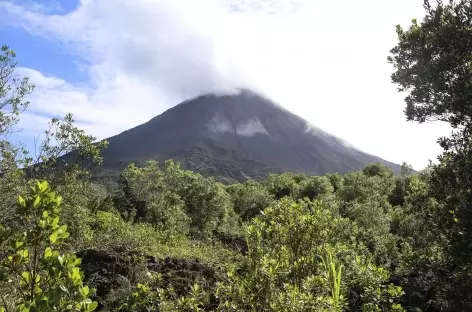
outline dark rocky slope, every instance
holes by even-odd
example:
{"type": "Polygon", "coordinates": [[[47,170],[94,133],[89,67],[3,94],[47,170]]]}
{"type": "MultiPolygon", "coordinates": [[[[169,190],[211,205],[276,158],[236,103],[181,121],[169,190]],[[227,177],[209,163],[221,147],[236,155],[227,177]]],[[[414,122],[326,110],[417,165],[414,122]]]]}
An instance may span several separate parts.
{"type": "Polygon", "coordinates": [[[343,173],[361,168],[369,163],[376,162],[384,163],[398,172],[399,166],[351,147],[339,139],[321,130],[309,126],[305,120],[278,106],[269,100],[249,91],[243,91],[239,94],[222,96],[206,95],[184,102],[143,124],[108,139],[110,145],[104,152],[104,164],[100,170],[102,175],[112,175],[131,162],[140,163],[152,159],[162,161],[168,159],[173,159],[181,163],[183,167],[225,181],[243,180],[247,178],[261,178],[270,173],[288,171],[312,174],[322,174],[334,172],[343,173]]]}

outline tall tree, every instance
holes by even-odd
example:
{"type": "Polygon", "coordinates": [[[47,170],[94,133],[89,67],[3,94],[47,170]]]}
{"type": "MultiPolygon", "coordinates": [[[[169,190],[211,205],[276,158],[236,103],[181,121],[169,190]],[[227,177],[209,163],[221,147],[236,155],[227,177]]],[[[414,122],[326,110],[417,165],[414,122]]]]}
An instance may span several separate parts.
{"type": "Polygon", "coordinates": [[[431,168],[429,181],[431,194],[438,199],[442,207],[432,218],[440,221],[432,223],[448,237],[450,242],[445,248],[445,265],[441,267],[449,273],[445,276],[440,270],[435,272],[440,284],[429,288],[438,294],[435,300],[442,296],[446,304],[436,309],[451,311],[472,311],[471,279],[472,257],[472,96],[472,2],[468,0],[450,0],[446,2],[439,0],[432,4],[429,0],[425,0],[424,7],[426,14],[421,22],[415,19],[407,30],[397,25],[398,43],[391,51],[388,61],[394,66],[395,70],[391,77],[393,82],[398,85],[399,91],[407,91],[405,112],[407,120],[421,123],[437,120],[449,123],[454,132],[448,137],[438,138],[444,152],[438,157],[439,163],[431,168]]]}
{"type": "Polygon", "coordinates": [[[19,114],[25,110],[29,106],[29,101],[25,101],[25,97],[33,91],[34,86],[30,84],[28,78],[22,78],[14,75],[17,64],[15,52],[5,45],[1,46],[0,63],[0,139],[4,139],[4,136],[10,132],[12,128],[19,120],[19,114]]]}
{"type": "Polygon", "coordinates": [[[407,30],[397,25],[398,44],[392,50],[388,60],[394,66],[395,70],[391,77],[393,82],[398,85],[399,91],[410,91],[405,100],[407,105],[405,111],[408,120],[422,122],[437,120],[448,122],[453,128],[470,126],[472,122],[472,61],[471,57],[472,45],[472,13],[470,0],[451,0],[446,4],[439,0],[434,7],[429,0],[425,0],[424,5],[427,14],[421,22],[415,19],[407,30]]]}
{"type": "Polygon", "coordinates": [[[397,25],[398,44],[392,50],[388,59],[395,69],[391,80],[399,86],[399,91],[407,91],[405,113],[408,120],[421,123],[433,120],[448,122],[454,130],[451,136],[439,138],[439,142],[444,151],[438,158],[441,163],[433,168],[431,182],[436,195],[446,201],[444,219],[449,221],[446,227],[451,228],[459,252],[468,258],[472,253],[472,195],[470,191],[472,187],[472,110],[472,2],[468,0],[450,0],[446,3],[440,0],[434,5],[425,0],[424,7],[427,14],[420,23],[415,18],[407,31],[397,25]],[[463,250],[469,250],[465,255],[463,250]]]}
{"type": "Polygon", "coordinates": [[[8,141],[8,135],[12,133],[14,126],[18,123],[20,114],[28,107],[29,102],[24,99],[28,95],[33,91],[34,86],[30,84],[28,78],[21,78],[15,71],[17,65],[15,52],[5,45],[0,48],[0,174],[1,178],[0,183],[0,223],[12,217],[13,201],[22,191],[23,184],[18,182],[21,177],[21,173],[18,169],[18,161],[25,151],[19,146],[8,141]]]}

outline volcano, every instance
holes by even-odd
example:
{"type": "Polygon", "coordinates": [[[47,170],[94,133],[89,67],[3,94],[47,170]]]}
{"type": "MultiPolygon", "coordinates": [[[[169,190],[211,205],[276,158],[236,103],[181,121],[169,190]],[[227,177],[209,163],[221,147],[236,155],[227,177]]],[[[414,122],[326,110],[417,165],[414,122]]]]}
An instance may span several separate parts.
{"type": "Polygon", "coordinates": [[[183,102],[145,123],[108,139],[109,147],[103,152],[104,160],[101,172],[117,172],[131,163],[143,164],[147,160],[163,161],[169,159],[179,162],[182,167],[209,176],[213,176],[223,182],[241,181],[250,178],[257,179],[262,178],[271,173],[278,173],[287,171],[320,175],[337,172],[342,173],[360,169],[369,163],[380,162],[399,172],[400,166],[356,149],[338,138],[312,126],[305,120],[260,95],[246,89],[237,94],[229,95],[205,95],[183,102]]]}

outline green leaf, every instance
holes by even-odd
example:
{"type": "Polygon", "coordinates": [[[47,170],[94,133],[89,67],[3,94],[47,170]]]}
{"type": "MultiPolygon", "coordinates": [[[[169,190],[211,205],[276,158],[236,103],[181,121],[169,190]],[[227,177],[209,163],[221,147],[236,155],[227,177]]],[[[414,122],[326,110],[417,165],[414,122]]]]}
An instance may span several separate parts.
{"type": "Polygon", "coordinates": [[[80,293],[85,297],[87,297],[89,293],[89,288],[86,286],[82,287],[79,290],[80,293]]]}
{"type": "Polygon", "coordinates": [[[62,225],[59,229],[60,233],[62,234],[67,232],[67,225],[62,225]]]}
{"type": "Polygon", "coordinates": [[[20,312],[30,312],[30,309],[23,304],[21,306],[20,304],[19,311],[20,312]]]}
{"type": "Polygon", "coordinates": [[[98,306],[98,302],[96,301],[94,301],[88,306],[87,311],[94,311],[98,306]]]}
{"type": "Polygon", "coordinates": [[[18,201],[19,205],[23,207],[26,207],[26,203],[25,199],[21,196],[19,196],[18,201]]]}
{"type": "Polygon", "coordinates": [[[23,259],[28,258],[29,254],[29,250],[27,249],[22,249],[24,250],[20,250],[16,253],[19,255],[23,258],[23,259]]]}
{"type": "Polygon", "coordinates": [[[59,221],[59,217],[55,217],[52,222],[52,226],[54,227],[58,225],[59,221]]]}
{"type": "Polygon", "coordinates": [[[60,206],[62,202],[62,197],[61,196],[57,196],[56,198],[56,202],[57,206],[60,206]]]}
{"type": "Polygon", "coordinates": [[[41,181],[43,182],[39,182],[38,185],[40,192],[40,193],[44,193],[48,190],[49,186],[47,181],[41,181]]]}
{"type": "Polygon", "coordinates": [[[52,249],[49,247],[47,247],[44,252],[44,258],[50,258],[52,255],[52,249]]]}
{"type": "Polygon", "coordinates": [[[50,240],[52,244],[55,244],[58,238],[58,230],[55,230],[49,237],[50,240]]]}
{"type": "Polygon", "coordinates": [[[25,283],[28,284],[30,283],[30,276],[29,272],[22,272],[21,276],[25,283]]]}
{"type": "Polygon", "coordinates": [[[41,197],[40,196],[36,196],[34,201],[33,204],[33,208],[35,208],[35,209],[39,207],[41,201],[41,197]]]}

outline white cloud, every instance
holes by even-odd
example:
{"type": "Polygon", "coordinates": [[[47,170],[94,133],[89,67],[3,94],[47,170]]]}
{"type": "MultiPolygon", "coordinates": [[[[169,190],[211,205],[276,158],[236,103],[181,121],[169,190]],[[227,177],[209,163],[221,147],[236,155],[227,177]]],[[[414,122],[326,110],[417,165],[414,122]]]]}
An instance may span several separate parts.
{"type": "Polygon", "coordinates": [[[22,76],[29,77],[36,87],[31,100],[31,104],[25,115],[28,119],[23,119],[21,125],[28,134],[38,134],[46,126],[48,119],[44,119],[44,115],[59,117],[72,112],[80,127],[92,133],[100,138],[105,138],[136,125],[149,119],[149,111],[153,111],[158,107],[164,108],[164,96],[159,95],[150,86],[137,83],[124,77],[105,83],[100,84],[97,88],[79,88],[63,80],[53,77],[47,77],[35,70],[23,68],[18,68],[17,74],[22,76]],[[38,122],[29,122],[36,115],[42,116],[38,122]],[[161,105],[154,100],[161,99],[161,105]]]}
{"type": "Polygon", "coordinates": [[[422,167],[440,151],[435,141],[448,128],[437,124],[422,125],[406,124],[403,112],[403,95],[397,93],[389,78],[392,68],[385,60],[389,50],[396,42],[395,23],[407,24],[411,18],[423,16],[422,1],[400,0],[325,1],[300,0],[83,0],[75,11],[65,15],[46,15],[9,2],[0,1],[0,23],[23,28],[32,33],[54,40],[58,40],[69,48],[71,53],[82,57],[90,78],[88,89],[83,89],[55,77],[46,77],[35,71],[26,72],[39,87],[35,92],[34,107],[44,113],[60,114],[70,111],[85,122],[84,127],[99,137],[103,138],[142,123],[181,101],[206,92],[225,92],[240,87],[247,87],[263,93],[317,126],[342,138],[365,151],[396,162],[407,161],[417,168],[422,167]]]}

